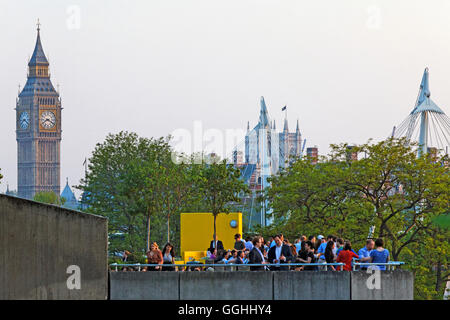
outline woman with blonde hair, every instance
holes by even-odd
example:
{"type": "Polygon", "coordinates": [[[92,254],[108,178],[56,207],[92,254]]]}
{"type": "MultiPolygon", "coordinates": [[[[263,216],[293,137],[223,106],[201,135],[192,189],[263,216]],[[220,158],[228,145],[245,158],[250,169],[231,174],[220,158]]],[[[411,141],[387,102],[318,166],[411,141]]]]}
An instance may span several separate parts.
{"type": "MultiPolygon", "coordinates": [[[[153,242],[150,247],[150,249],[147,253],[147,263],[150,264],[157,264],[162,265],[163,263],[163,256],[161,250],[159,250],[157,242],[153,242]]],[[[161,266],[149,266],[147,270],[150,271],[159,271],[161,270],[161,266]]]]}

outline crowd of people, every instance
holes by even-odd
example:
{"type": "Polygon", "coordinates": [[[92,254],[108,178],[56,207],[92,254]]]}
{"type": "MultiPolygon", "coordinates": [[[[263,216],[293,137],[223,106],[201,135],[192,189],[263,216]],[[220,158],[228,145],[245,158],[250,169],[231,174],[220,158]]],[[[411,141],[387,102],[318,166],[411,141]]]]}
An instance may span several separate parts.
{"type": "MultiPolygon", "coordinates": [[[[352,270],[352,261],[363,263],[387,263],[389,259],[389,251],[383,247],[384,243],[382,239],[367,239],[365,246],[356,252],[353,250],[351,242],[331,235],[325,237],[321,235],[307,237],[302,235],[292,243],[281,234],[274,235],[267,240],[260,236],[242,238],[240,234],[235,234],[234,248],[229,250],[224,249],[223,243],[217,237],[210,242],[204,264],[218,264],[235,265],[238,270],[240,265],[250,264],[250,271],[261,271],[266,270],[279,271],[309,271],[324,270],[331,271],[352,270]],[[343,265],[328,265],[333,263],[343,263],[343,265]],[[296,263],[305,265],[298,266],[292,264],[296,263]]],[[[186,262],[189,267],[175,266],[175,257],[174,246],[168,242],[161,251],[156,242],[153,242],[147,254],[147,264],[154,264],[159,266],[142,267],[139,271],[192,271],[213,270],[213,268],[203,267],[201,262],[195,261],[186,262]]],[[[376,265],[381,270],[386,270],[386,265],[376,265]]],[[[125,252],[123,261],[127,261],[127,252],[125,252]]],[[[133,271],[133,268],[124,268],[124,271],[133,271]]],[[[366,269],[366,266],[361,266],[361,269],[366,269]]]]}

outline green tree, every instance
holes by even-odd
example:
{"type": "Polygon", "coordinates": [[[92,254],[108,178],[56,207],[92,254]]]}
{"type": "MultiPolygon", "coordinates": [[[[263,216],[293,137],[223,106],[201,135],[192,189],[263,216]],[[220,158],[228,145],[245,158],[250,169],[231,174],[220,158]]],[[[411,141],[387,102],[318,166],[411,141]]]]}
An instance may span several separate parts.
{"type": "Polygon", "coordinates": [[[300,233],[310,235],[322,233],[326,231],[361,243],[367,235],[368,227],[374,220],[367,205],[354,200],[344,183],[348,174],[348,164],[344,162],[329,161],[325,159],[315,166],[309,158],[298,160],[277,176],[270,178],[271,187],[267,189],[266,195],[270,205],[274,210],[275,223],[272,227],[271,233],[282,232],[289,237],[298,237],[300,233]]]}
{"type": "MultiPolygon", "coordinates": [[[[374,144],[366,144],[354,148],[354,151],[367,155],[362,160],[350,162],[349,173],[346,177],[345,185],[353,200],[372,208],[375,219],[378,237],[387,239],[390,244],[393,260],[399,259],[402,250],[410,244],[419,241],[426,231],[433,227],[433,219],[447,211],[450,200],[450,179],[447,168],[427,157],[418,158],[414,147],[406,144],[404,139],[390,139],[374,144]]],[[[347,145],[334,145],[331,160],[338,161],[346,157],[347,145]]]]}
{"type": "Polygon", "coordinates": [[[449,265],[450,253],[450,229],[442,228],[437,226],[429,229],[424,235],[419,243],[414,243],[408,247],[402,255],[402,260],[406,262],[407,268],[414,272],[415,299],[442,299],[444,293],[446,282],[449,281],[450,273],[449,265]]]}
{"type": "Polygon", "coordinates": [[[83,200],[88,212],[108,217],[109,221],[108,225],[110,234],[123,233],[126,240],[112,250],[120,250],[139,251],[143,249],[144,234],[141,223],[146,213],[145,209],[142,205],[142,185],[141,176],[135,162],[144,162],[148,143],[145,139],[138,137],[135,133],[121,132],[117,134],[109,134],[103,143],[98,143],[95,148],[90,159],[86,176],[77,188],[83,191],[84,195],[83,200]]]}
{"type": "MultiPolygon", "coordinates": [[[[167,166],[163,190],[164,190],[165,200],[164,206],[167,219],[167,242],[171,241],[170,227],[171,218],[176,217],[175,221],[179,221],[180,209],[187,209],[196,203],[200,203],[200,198],[197,191],[195,189],[196,171],[196,167],[192,165],[187,161],[184,161],[177,164],[177,163],[172,162],[167,166]]],[[[176,229],[176,234],[179,234],[179,229],[176,229]]],[[[179,226],[178,222],[175,226],[179,226]]]]}
{"type": "Polygon", "coordinates": [[[403,260],[408,262],[407,268],[414,271],[419,280],[416,284],[416,296],[426,298],[439,296],[443,291],[443,284],[448,277],[448,251],[449,234],[447,230],[434,223],[445,223],[449,209],[450,185],[448,166],[442,160],[428,157],[417,158],[415,146],[406,144],[405,140],[389,139],[375,144],[369,143],[354,147],[352,151],[361,154],[360,160],[352,160],[349,156],[348,144],[332,145],[330,156],[322,157],[319,163],[315,165],[308,159],[300,159],[278,175],[270,179],[271,186],[265,193],[275,213],[275,223],[269,231],[282,230],[289,236],[303,234],[335,234],[351,241],[358,246],[362,246],[371,226],[375,226],[375,233],[371,236],[384,238],[393,260],[403,260]]]}
{"type": "Polygon", "coordinates": [[[43,192],[39,192],[34,195],[33,200],[39,202],[43,203],[56,205],[61,206],[65,203],[66,199],[64,197],[60,197],[60,196],[53,192],[41,191],[43,192]]]}
{"type": "Polygon", "coordinates": [[[164,217],[166,221],[167,233],[167,242],[170,242],[170,231],[171,229],[170,220],[173,214],[178,213],[185,206],[190,194],[193,190],[193,184],[190,178],[188,168],[185,163],[179,163],[173,162],[174,152],[169,144],[170,137],[156,140],[150,139],[146,140],[145,154],[143,160],[137,159],[131,163],[138,178],[134,183],[140,186],[140,198],[146,214],[147,242],[147,250],[149,250],[150,244],[150,230],[151,216],[160,220],[164,217]]]}
{"type": "Polygon", "coordinates": [[[156,139],[139,137],[136,133],[122,132],[108,135],[103,143],[98,143],[89,161],[88,171],[86,177],[77,188],[83,191],[83,204],[87,207],[86,212],[107,216],[109,220],[109,231],[111,235],[121,235],[111,239],[110,248],[114,251],[128,250],[142,253],[149,249],[151,239],[158,242],[175,240],[175,246],[179,240],[179,219],[174,219],[181,211],[200,206],[196,203],[201,199],[194,185],[196,174],[202,170],[189,164],[187,160],[180,163],[173,161],[175,153],[169,144],[170,137],[156,139]],[[171,236],[174,231],[176,236],[171,236]]]}
{"type": "Polygon", "coordinates": [[[196,179],[196,185],[201,195],[206,207],[212,212],[214,219],[214,230],[213,237],[217,242],[216,235],[216,219],[219,213],[228,213],[233,204],[240,202],[240,197],[248,192],[248,187],[241,178],[240,170],[231,165],[228,165],[225,160],[217,162],[214,161],[210,164],[202,164],[202,169],[196,179]]]}
{"type": "Polygon", "coordinates": [[[433,220],[435,224],[441,227],[446,229],[450,229],[450,212],[446,212],[448,213],[443,214],[439,216],[438,216],[433,220]]]}

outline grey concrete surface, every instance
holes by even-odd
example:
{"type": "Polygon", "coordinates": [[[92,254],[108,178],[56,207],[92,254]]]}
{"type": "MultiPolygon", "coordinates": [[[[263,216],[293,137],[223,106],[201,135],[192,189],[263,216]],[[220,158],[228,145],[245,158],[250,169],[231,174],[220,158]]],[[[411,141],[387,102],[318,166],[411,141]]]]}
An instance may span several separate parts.
{"type": "Polygon", "coordinates": [[[0,299],[107,299],[108,291],[107,250],[107,218],[87,214],[62,208],[4,195],[0,195],[0,299]],[[81,288],[70,290],[67,285],[67,280],[72,274],[67,274],[67,268],[72,265],[80,267],[80,280],[81,288]]]}
{"type": "Polygon", "coordinates": [[[194,272],[110,272],[110,279],[111,299],[124,299],[207,300],[335,300],[368,299],[372,300],[401,299],[413,299],[413,277],[411,272],[396,270],[381,273],[381,288],[376,291],[369,291],[366,282],[370,275],[364,272],[268,272],[194,272]]]}
{"type": "Polygon", "coordinates": [[[404,270],[395,270],[393,271],[385,271],[379,272],[379,281],[375,278],[376,274],[360,271],[352,272],[351,279],[351,300],[413,300],[414,284],[414,278],[412,273],[404,270]]]}
{"type": "Polygon", "coordinates": [[[161,272],[153,271],[151,272],[110,272],[110,300],[179,300],[179,272],[161,272]]]}
{"type": "Polygon", "coordinates": [[[350,300],[350,272],[312,271],[304,271],[302,272],[280,272],[274,273],[273,289],[274,291],[274,300],[350,300]]]}
{"type": "Polygon", "coordinates": [[[180,300],[186,300],[190,299],[197,300],[271,300],[273,292],[272,287],[272,272],[180,272],[180,300]]]}

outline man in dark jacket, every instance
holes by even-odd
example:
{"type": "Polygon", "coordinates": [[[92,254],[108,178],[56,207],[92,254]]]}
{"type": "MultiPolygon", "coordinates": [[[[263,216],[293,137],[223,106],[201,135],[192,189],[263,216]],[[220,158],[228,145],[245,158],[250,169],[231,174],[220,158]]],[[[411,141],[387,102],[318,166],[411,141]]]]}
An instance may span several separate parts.
{"type": "MultiPolygon", "coordinates": [[[[252,244],[253,242],[253,246],[252,250],[249,252],[249,264],[262,264],[266,263],[262,252],[261,250],[263,245],[263,238],[259,236],[257,236],[253,239],[252,244]]],[[[250,270],[253,271],[262,271],[264,270],[264,266],[250,266],[250,270]]]]}
{"type": "Polygon", "coordinates": [[[209,246],[210,250],[212,247],[212,249],[216,248],[218,252],[222,250],[223,252],[224,248],[222,241],[218,240],[216,241],[217,245],[217,249],[215,243],[215,241],[213,241],[218,238],[217,234],[216,233],[216,238],[214,240],[214,235],[213,234],[213,239],[210,243],[210,248],[209,246]]]}
{"type": "MultiPolygon", "coordinates": [[[[268,257],[269,263],[274,264],[283,264],[289,262],[293,258],[292,253],[289,246],[284,244],[282,240],[280,235],[276,235],[274,238],[275,244],[275,246],[271,247],[268,253],[268,257]]],[[[276,266],[272,266],[270,270],[277,271],[275,270],[288,271],[289,267],[280,266],[280,267],[276,266]]]]}
{"type": "Polygon", "coordinates": [[[241,238],[241,234],[238,233],[234,235],[235,240],[234,249],[239,251],[240,249],[241,251],[245,249],[245,244],[242,240],[241,238]]]}

